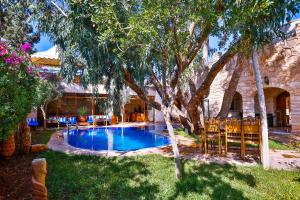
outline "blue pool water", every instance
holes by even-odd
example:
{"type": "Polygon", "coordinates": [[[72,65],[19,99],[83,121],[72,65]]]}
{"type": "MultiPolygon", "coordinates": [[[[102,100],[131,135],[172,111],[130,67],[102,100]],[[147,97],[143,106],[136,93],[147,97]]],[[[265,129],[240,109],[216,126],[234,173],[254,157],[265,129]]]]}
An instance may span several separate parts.
{"type": "Polygon", "coordinates": [[[168,137],[150,132],[152,130],[164,129],[164,126],[159,127],[155,126],[147,126],[142,128],[136,127],[105,127],[85,129],[83,130],[78,129],[70,130],[65,132],[65,139],[70,145],[78,148],[94,150],[107,150],[126,151],[135,150],[152,147],[157,147],[161,146],[168,145],[170,142],[168,137]]]}

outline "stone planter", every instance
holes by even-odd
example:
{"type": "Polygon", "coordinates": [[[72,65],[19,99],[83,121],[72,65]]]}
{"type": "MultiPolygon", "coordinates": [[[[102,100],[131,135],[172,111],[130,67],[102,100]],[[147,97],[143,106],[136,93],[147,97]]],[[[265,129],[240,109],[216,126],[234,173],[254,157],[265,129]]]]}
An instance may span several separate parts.
{"type": "Polygon", "coordinates": [[[21,145],[20,150],[20,152],[24,154],[28,154],[30,152],[31,144],[31,136],[30,127],[26,126],[25,126],[23,130],[22,137],[21,145]]]}
{"type": "Polygon", "coordinates": [[[2,141],[1,145],[1,149],[0,154],[2,156],[6,159],[10,159],[13,155],[15,151],[15,143],[14,132],[11,132],[10,135],[11,136],[7,139],[2,141]]]}
{"type": "Polygon", "coordinates": [[[48,194],[47,189],[45,184],[47,172],[47,167],[46,160],[45,158],[42,158],[38,159],[34,159],[32,162],[33,173],[32,180],[32,184],[33,188],[32,197],[33,200],[47,200],[48,198],[48,194]]]}
{"type": "Polygon", "coordinates": [[[34,144],[36,145],[32,145],[31,148],[31,152],[34,153],[40,152],[43,151],[48,150],[48,146],[45,144],[34,144]]]}

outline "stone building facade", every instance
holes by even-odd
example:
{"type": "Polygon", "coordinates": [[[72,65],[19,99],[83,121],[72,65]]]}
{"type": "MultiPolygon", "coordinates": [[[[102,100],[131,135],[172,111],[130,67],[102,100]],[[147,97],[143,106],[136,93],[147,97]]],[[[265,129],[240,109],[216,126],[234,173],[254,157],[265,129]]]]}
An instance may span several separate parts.
{"type": "MultiPolygon", "coordinates": [[[[286,127],[295,132],[300,132],[300,19],[288,23],[284,28],[288,36],[287,40],[283,41],[278,39],[278,40],[264,47],[259,53],[259,58],[261,74],[264,85],[264,89],[269,125],[273,127],[286,127]]],[[[256,85],[251,60],[243,67],[243,71],[238,83],[237,90],[231,108],[230,116],[241,116],[246,117],[251,116],[253,117],[259,114],[256,85]]],[[[221,108],[224,92],[228,85],[233,70],[225,67],[218,75],[214,81],[211,88],[209,98],[210,116],[213,117],[217,115],[221,108]]]]}

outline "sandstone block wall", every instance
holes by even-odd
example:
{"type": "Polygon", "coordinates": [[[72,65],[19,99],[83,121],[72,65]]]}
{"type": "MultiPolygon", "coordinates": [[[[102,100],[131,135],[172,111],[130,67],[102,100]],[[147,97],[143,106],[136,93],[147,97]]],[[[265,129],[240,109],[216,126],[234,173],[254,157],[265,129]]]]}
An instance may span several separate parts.
{"type": "MultiPolygon", "coordinates": [[[[285,41],[281,41],[265,46],[259,54],[262,78],[264,84],[264,88],[268,88],[269,94],[266,94],[267,110],[274,113],[274,96],[276,96],[275,91],[286,91],[290,93],[290,101],[291,107],[290,114],[292,129],[293,132],[300,132],[300,20],[297,20],[293,26],[293,35],[285,41]],[[272,91],[274,88],[274,94],[272,91]]],[[[237,90],[240,93],[242,97],[243,117],[251,116],[255,116],[255,96],[257,92],[255,80],[252,69],[251,62],[250,60],[249,63],[245,64],[242,75],[240,78],[237,90]]],[[[210,103],[210,115],[213,117],[217,115],[221,108],[224,91],[228,86],[228,82],[230,79],[232,72],[225,67],[221,73],[217,76],[212,85],[208,99],[210,103]]]]}

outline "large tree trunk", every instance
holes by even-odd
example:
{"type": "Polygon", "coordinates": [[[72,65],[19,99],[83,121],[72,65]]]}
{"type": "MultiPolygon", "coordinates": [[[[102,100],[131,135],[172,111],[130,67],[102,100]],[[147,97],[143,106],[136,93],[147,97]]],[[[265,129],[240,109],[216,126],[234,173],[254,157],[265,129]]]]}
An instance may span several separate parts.
{"type": "Polygon", "coordinates": [[[48,106],[44,105],[41,105],[40,108],[42,112],[43,118],[43,128],[46,129],[47,127],[47,120],[46,122],[47,118],[46,113],[46,107],[48,106]]]}
{"type": "Polygon", "coordinates": [[[23,119],[18,125],[18,127],[15,136],[15,142],[17,151],[24,154],[29,153],[29,151],[31,144],[31,136],[30,129],[27,124],[26,119],[23,119]]]}
{"type": "Polygon", "coordinates": [[[204,118],[203,114],[204,114],[201,110],[201,106],[195,105],[191,107],[189,107],[188,114],[192,123],[192,132],[197,135],[200,134],[201,128],[204,124],[204,118]]]}
{"type": "Polygon", "coordinates": [[[223,119],[227,117],[230,109],[231,103],[232,105],[233,98],[236,92],[237,86],[239,82],[239,79],[242,73],[243,69],[243,64],[239,62],[241,62],[240,55],[236,62],[236,65],[227,89],[225,90],[223,99],[221,109],[217,116],[217,118],[219,118],[223,119]]]}
{"type": "Polygon", "coordinates": [[[261,122],[262,136],[262,154],[261,152],[262,158],[262,162],[263,166],[265,169],[269,168],[270,164],[269,158],[269,154],[268,135],[268,131],[267,118],[266,111],[265,98],[264,94],[262,81],[261,78],[260,69],[257,52],[254,49],[252,56],[252,62],[253,70],[255,75],[256,83],[258,94],[258,98],[260,113],[261,122]]]}
{"type": "Polygon", "coordinates": [[[173,126],[172,126],[170,118],[170,113],[169,109],[164,106],[162,106],[162,110],[167,128],[170,136],[171,142],[172,147],[175,161],[175,174],[177,179],[181,179],[182,177],[182,167],[179,150],[178,147],[176,139],[174,132],[173,126]]]}

